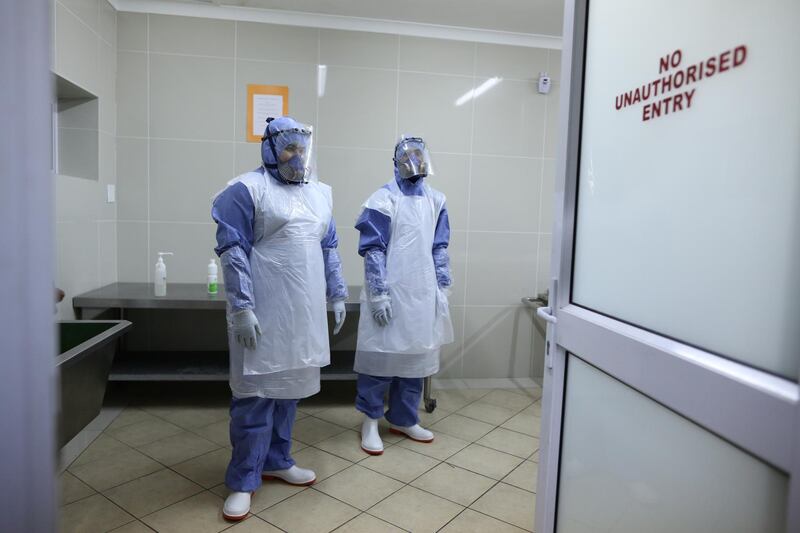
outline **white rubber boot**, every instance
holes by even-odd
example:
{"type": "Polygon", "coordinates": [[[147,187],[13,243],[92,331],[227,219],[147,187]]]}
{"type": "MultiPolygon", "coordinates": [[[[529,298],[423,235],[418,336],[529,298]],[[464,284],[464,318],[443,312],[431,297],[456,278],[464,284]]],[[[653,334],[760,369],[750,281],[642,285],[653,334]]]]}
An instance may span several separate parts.
{"type": "Polygon", "coordinates": [[[430,431],[423,428],[418,424],[408,427],[403,427],[391,425],[390,432],[396,434],[403,435],[415,441],[423,443],[429,443],[434,441],[434,434],[430,431]]]}
{"type": "Polygon", "coordinates": [[[378,420],[365,416],[365,417],[361,430],[361,446],[362,450],[371,455],[381,455],[384,451],[383,443],[379,434],[378,425],[378,420]]]}
{"type": "Polygon", "coordinates": [[[308,486],[313,484],[316,480],[316,475],[314,471],[308,469],[304,469],[295,465],[285,470],[266,471],[262,473],[262,480],[268,480],[277,478],[291,485],[300,486],[308,486]]]}
{"type": "Polygon", "coordinates": [[[245,518],[249,514],[251,503],[251,492],[232,492],[227,498],[224,503],[223,510],[223,516],[226,520],[235,521],[239,521],[245,518]]]}

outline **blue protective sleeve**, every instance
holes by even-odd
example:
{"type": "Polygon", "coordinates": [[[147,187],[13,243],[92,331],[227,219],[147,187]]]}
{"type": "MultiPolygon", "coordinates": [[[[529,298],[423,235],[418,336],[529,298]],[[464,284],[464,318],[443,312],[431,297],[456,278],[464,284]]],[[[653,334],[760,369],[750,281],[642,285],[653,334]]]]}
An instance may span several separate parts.
{"type": "Polygon", "coordinates": [[[435,267],[438,285],[441,287],[449,287],[452,283],[450,271],[450,263],[447,248],[449,244],[450,235],[449,218],[446,206],[443,206],[439,214],[435,231],[432,253],[435,267]]]}
{"type": "Polygon", "coordinates": [[[376,210],[365,208],[357,220],[355,228],[360,231],[359,247],[358,252],[364,258],[365,266],[365,280],[371,296],[387,295],[389,291],[386,282],[386,251],[389,243],[391,230],[391,220],[389,216],[376,210]]]}
{"type": "Polygon", "coordinates": [[[253,309],[255,305],[249,257],[254,241],[254,226],[255,210],[252,198],[247,187],[240,183],[235,183],[223,191],[214,201],[212,207],[212,217],[217,223],[217,246],[214,251],[220,255],[227,298],[232,310],[253,309]]]}
{"type": "Polygon", "coordinates": [[[342,300],[347,299],[348,295],[348,291],[346,283],[343,277],[343,272],[341,260],[337,250],[338,244],[338,236],[336,230],[335,220],[332,217],[330,223],[328,230],[321,243],[325,268],[326,284],[327,288],[326,293],[329,301],[342,300]]]}

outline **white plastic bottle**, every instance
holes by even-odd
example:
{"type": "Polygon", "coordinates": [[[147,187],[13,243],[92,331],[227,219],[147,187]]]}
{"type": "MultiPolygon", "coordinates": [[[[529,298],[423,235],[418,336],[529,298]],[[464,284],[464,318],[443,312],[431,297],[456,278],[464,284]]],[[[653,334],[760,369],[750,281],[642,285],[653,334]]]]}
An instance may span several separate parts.
{"type": "Polygon", "coordinates": [[[154,285],[155,296],[160,297],[166,296],[167,288],[167,272],[166,265],[163,260],[163,256],[168,255],[173,255],[173,252],[159,252],[157,263],[155,264],[154,285]]]}
{"type": "Polygon", "coordinates": [[[213,257],[208,264],[208,275],[207,288],[208,294],[213,295],[218,294],[218,267],[215,259],[213,257]]]}

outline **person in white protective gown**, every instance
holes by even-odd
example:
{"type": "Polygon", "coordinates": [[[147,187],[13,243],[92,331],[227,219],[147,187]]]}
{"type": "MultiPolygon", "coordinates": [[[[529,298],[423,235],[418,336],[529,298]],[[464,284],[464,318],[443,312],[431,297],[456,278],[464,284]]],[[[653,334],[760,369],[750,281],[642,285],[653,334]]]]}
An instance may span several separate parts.
{"type": "Polygon", "coordinates": [[[221,258],[226,293],[230,356],[230,387],[232,391],[230,434],[232,455],[224,480],[231,493],[224,503],[223,516],[230,520],[241,520],[248,515],[252,493],[260,487],[262,479],[277,478],[294,485],[310,485],[317,479],[314,472],[297,466],[290,455],[292,428],[299,399],[316,394],[320,389],[320,368],[330,363],[326,300],[332,304],[336,321],[334,333],[338,333],[345,319],[345,301],[348,295],[337,250],[338,240],[332,213],[332,195],[330,187],[317,181],[311,171],[312,129],[287,117],[268,119],[261,146],[262,166],[235,178],[213,200],[212,215],[217,224],[217,253],[221,258]]]}
{"type": "Polygon", "coordinates": [[[358,373],[356,408],[365,415],[361,432],[361,447],[367,454],[378,455],[383,453],[383,444],[378,431],[378,420],[385,416],[393,432],[420,442],[433,442],[433,434],[419,425],[418,410],[423,388],[423,379],[438,372],[440,346],[454,341],[447,296],[451,283],[448,251],[450,228],[444,194],[425,184],[425,177],[433,174],[429,152],[423,139],[403,136],[396,145],[394,155],[394,178],[367,199],[355,226],[360,232],[359,253],[365,260],[365,286],[361,295],[361,310],[354,370],[358,373]],[[384,414],[384,395],[389,391],[388,409],[384,414]]]}

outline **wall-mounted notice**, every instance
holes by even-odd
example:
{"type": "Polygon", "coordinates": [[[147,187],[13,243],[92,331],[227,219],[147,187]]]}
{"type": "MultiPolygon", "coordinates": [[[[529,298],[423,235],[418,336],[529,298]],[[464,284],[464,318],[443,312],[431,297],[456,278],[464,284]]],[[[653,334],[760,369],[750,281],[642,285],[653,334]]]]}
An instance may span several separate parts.
{"type": "Polygon", "coordinates": [[[247,141],[252,142],[260,142],[265,128],[267,117],[275,118],[288,115],[288,104],[289,90],[287,86],[264,85],[248,84],[247,89],[247,141]]]}

